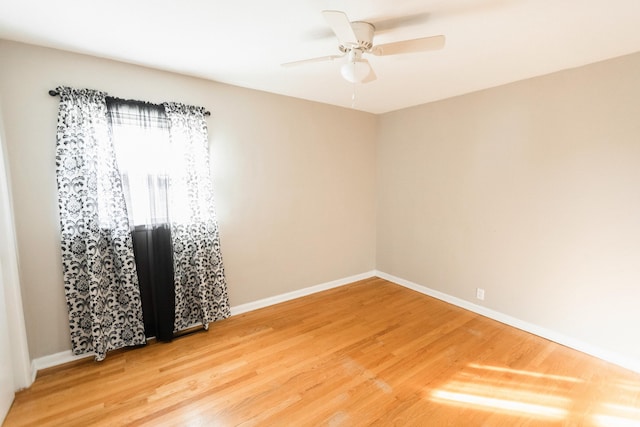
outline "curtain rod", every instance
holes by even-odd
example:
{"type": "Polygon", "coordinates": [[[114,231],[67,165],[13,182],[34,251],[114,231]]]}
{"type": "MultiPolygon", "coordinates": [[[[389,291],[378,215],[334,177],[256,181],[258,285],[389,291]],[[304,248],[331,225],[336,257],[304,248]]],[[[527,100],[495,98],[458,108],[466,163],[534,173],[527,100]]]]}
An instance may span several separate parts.
{"type": "MultiPolygon", "coordinates": [[[[59,95],[59,93],[55,90],[49,90],[48,93],[50,96],[54,97],[59,95]]],[[[211,114],[207,109],[204,113],[205,116],[210,116],[211,114]]]]}

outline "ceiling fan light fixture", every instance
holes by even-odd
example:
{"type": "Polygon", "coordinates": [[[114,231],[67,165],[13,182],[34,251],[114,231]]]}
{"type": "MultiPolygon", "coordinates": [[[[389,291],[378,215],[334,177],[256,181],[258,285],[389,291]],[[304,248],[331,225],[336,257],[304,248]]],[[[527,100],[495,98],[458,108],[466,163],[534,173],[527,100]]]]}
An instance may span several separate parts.
{"type": "Polygon", "coordinates": [[[360,59],[355,59],[347,62],[341,66],[341,73],[344,79],[352,83],[361,83],[368,77],[371,72],[371,68],[368,61],[360,59]]]}

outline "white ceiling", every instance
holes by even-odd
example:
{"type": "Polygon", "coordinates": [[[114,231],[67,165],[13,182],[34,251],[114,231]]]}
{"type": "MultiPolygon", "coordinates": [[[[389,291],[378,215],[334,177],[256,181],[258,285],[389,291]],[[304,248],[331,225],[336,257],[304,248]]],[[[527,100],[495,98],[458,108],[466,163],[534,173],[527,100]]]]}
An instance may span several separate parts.
{"type": "Polygon", "coordinates": [[[352,107],[352,96],[355,90],[355,108],[374,113],[382,113],[474,91],[640,51],[640,0],[234,0],[113,0],[109,1],[77,0],[0,0],[0,38],[73,51],[200,77],[231,84],[346,107],[352,107]],[[352,21],[360,20],[372,22],[382,28],[403,21],[409,25],[376,33],[374,44],[441,34],[448,38],[442,51],[410,54],[391,57],[367,57],[379,78],[374,82],[355,86],[341,79],[338,61],[283,68],[280,63],[337,53],[337,43],[320,12],[326,9],[345,11],[352,21]]]}

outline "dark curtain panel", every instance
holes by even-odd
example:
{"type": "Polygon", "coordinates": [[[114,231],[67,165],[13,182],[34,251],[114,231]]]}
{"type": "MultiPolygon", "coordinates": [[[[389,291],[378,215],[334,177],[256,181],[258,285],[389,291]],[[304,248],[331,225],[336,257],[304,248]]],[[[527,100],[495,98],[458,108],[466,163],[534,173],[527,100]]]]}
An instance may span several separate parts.
{"type": "Polygon", "coordinates": [[[164,224],[150,227],[144,226],[136,226],[132,233],[135,257],[141,296],[145,333],[147,337],[155,336],[158,341],[171,341],[173,336],[175,313],[175,294],[171,237],[169,225],[164,224]]]}

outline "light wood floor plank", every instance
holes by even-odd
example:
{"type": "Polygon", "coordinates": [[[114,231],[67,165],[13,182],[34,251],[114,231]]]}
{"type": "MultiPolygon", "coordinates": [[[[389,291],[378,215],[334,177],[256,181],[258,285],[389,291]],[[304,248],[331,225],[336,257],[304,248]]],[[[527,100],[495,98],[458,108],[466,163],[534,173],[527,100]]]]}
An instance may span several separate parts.
{"type": "Polygon", "coordinates": [[[640,375],[377,278],[373,278],[237,316],[211,325],[211,330],[182,337],[169,344],[156,343],[140,348],[111,352],[104,362],[82,361],[42,371],[31,388],[18,393],[4,426],[183,425],[354,426],[366,425],[465,426],[612,426],[640,425],[640,375]]]}

